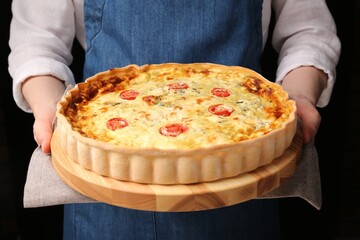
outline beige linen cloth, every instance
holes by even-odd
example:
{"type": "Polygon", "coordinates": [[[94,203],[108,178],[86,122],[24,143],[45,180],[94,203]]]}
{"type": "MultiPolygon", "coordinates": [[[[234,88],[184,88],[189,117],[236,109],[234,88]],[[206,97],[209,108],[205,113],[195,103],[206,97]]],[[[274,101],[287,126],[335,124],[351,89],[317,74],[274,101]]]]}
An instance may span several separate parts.
{"type": "MultiPolygon", "coordinates": [[[[72,203],[79,203],[96,202],[96,200],[89,198],[74,190],[61,180],[53,168],[51,160],[51,156],[43,153],[39,147],[34,151],[29,164],[27,178],[24,190],[24,208],[31,208],[65,204],[72,203]]],[[[308,144],[303,146],[302,156],[299,160],[299,164],[295,173],[289,178],[283,181],[280,187],[259,198],[272,198],[299,197],[305,200],[314,207],[319,210],[321,208],[322,200],[318,159],[316,148],[313,144],[308,144]]]]}

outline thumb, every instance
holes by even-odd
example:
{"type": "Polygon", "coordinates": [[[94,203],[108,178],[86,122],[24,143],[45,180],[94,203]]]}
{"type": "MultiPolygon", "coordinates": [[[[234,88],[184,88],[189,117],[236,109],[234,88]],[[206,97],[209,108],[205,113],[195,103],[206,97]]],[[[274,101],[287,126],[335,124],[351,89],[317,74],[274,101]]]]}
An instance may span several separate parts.
{"type": "Polygon", "coordinates": [[[47,154],[51,152],[50,145],[51,139],[53,132],[52,124],[52,120],[46,118],[44,119],[36,119],[34,123],[33,129],[34,133],[34,138],[38,145],[41,146],[43,152],[47,154]]]}
{"type": "Polygon", "coordinates": [[[311,142],[315,141],[316,134],[321,122],[321,117],[315,106],[313,106],[310,102],[304,101],[299,101],[297,102],[298,112],[298,116],[300,117],[301,121],[301,129],[303,134],[304,142],[305,144],[311,142]]]}

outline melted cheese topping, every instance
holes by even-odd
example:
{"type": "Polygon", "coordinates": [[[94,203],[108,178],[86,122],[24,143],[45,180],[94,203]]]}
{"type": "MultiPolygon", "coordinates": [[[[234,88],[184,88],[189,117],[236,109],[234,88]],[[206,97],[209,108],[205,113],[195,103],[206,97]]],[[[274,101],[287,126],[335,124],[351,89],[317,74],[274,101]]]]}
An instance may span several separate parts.
{"type": "Polygon", "coordinates": [[[177,149],[189,149],[237,142],[258,137],[280,126],[289,115],[289,111],[284,111],[284,102],[276,95],[278,90],[273,90],[273,84],[235,70],[229,71],[218,71],[212,70],[190,71],[182,69],[156,68],[140,72],[134,79],[120,83],[124,86],[112,91],[100,92],[90,100],[76,104],[76,112],[70,121],[83,135],[101,141],[121,146],[142,148],[177,149]],[[159,129],[169,124],[182,124],[188,129],[176,136],[164,136],[159,129]],[[128,122],[127,126],[113,130],[107,126],[108,119],[120,118],[128,122]],[[119,96],[125,90],[132,90],[137,92],[135,99],[127,100],[119,96]],[[231,93],[227,97],[217,96],[212,92],[215,87],[231,93]],[[224,112],[228,114],[217,114],[212,111],[219,112],[224,112]],[[212,106],[222,106],[219,110],[212,106]]]}

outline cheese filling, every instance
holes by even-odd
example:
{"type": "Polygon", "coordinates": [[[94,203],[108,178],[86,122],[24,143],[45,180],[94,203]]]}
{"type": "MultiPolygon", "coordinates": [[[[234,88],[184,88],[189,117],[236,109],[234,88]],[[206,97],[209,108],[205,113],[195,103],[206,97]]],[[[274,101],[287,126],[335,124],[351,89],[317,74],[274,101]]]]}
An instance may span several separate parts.
{"type": "Polygon", "coordinates": [[[286,118],[288,113],[283,111],[284,104],[278,100],[270,85],[251,76],[240,74],[235,71],[230,73],[214,72],[191,73],[191,77],[186,76],[183,72],[167,74],[166,69],[155,69],[147,72],[141,72],[139,76],[131,80],[123,89],[104,93],[99,93],[91,100],[77,106],[76,121],[83,135],[101,141],[125,147],[170,149],[191,149],[238,142],[263,135],[280,126],[282,122],[278,119],[286,118]]]}

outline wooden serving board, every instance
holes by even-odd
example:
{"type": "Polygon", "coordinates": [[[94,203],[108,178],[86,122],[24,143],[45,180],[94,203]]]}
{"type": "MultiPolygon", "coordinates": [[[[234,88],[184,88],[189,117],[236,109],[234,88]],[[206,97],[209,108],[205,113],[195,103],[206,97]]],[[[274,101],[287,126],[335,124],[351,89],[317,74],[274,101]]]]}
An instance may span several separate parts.
{"type": "Polygon", "coordinates": [[[300,157],[302,148],[302,138],[299,133],[295,137],[290,147],[286,150],[282,156],[276,159],[270,164],[259,168],[253,171],[236,176],[236,177],[209,182],[180,185],[166,185],[144,184],[122,181],[99,175],[82,167],[77,163],[73,161],[63,152],[59,146],[57,135],[55,130],[52,142],[52,159],[55,170],[62,179],[66,183],[75,190],[82,194],[98,201],[114,205],[128,208],[141,210],[177,212],[194,211],[218,208],[232,205],[256,198],[261,196],[280,186],[281,181],[291,176],[294,172],[297,165],[297,161],[300,157]]]}

